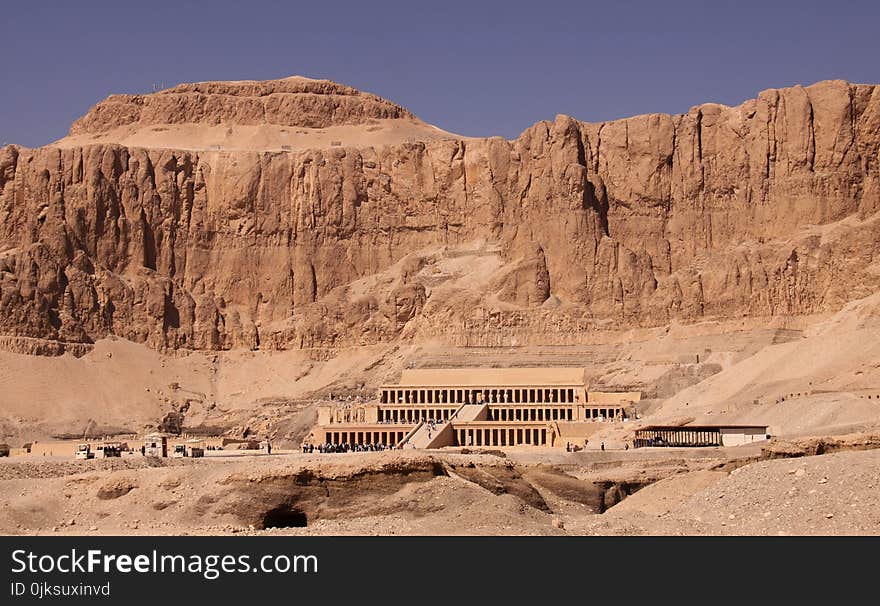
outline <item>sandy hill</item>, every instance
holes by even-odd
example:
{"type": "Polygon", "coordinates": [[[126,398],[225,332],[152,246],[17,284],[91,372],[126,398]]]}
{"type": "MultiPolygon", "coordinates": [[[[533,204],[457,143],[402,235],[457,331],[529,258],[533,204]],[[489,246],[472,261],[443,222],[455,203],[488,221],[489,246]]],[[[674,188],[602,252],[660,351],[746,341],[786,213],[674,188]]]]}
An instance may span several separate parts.
{"type": "Polygon", "coordinates": [[[652,420],[673,420],[677,417],[692,416],[698,424],[719,422],[767,424],[775,435],[791,435],[878,429],[880,423],[880,295],[873,296],[850,304],[827,320],[817,322],[798,338],[788,342],[768,345],[750,357],[732,364],[717,374],[676,394],[665,402],[652,420]]]}
{"type": "Polygon", "coordinates": [[[68,148],[100,143],[112,143],[133,147],[212,151],[286,151],[314,148],[390,145],[447,138],[462,138],[421,121],[404,108],[381,98],[331,81],[294,76],[277,80],[259,81],[209,82],[183,84],[148,95],[112,95],[98,104],[72,125],[69,135],[52,145],[68,148]]]}

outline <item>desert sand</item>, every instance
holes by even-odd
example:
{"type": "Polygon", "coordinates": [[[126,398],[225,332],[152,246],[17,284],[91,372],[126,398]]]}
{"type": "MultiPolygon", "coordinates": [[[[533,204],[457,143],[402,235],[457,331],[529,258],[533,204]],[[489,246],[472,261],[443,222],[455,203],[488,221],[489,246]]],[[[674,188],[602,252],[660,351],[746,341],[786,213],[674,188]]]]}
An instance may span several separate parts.
{"type": "Polygon", "coordinates": [[[257,535],[312,534],[342,535],[568,534],[781,535],[876,534],[880,533],[879,450],[846,451],[794,459],[756,460],[756,450],[723,453],[683,449],[647,458],[640,453],[555,453],[461,454],[450,452],[415,454],[397,452],[311,456],[299,454],[226,456],[185,461],[133,458],[106,464],[45,460],[26,463],[4,461],[0,466],[0,484],[3,488],[0,528],[10,534],[234,534],[257,535]]]}

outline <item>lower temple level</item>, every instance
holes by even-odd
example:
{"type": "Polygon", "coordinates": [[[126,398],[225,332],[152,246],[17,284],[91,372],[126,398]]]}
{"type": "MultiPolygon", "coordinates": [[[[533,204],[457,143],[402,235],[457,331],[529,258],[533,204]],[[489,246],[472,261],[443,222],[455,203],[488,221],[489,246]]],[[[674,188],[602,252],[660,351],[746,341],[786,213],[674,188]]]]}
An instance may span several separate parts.
{"type": "MultiPolygon", "coordinates": [[[[458,446],[491,446],[495,447],[528,445],[539,446],[554,446],[557,429],[544,423],[522,423],[514,424],[483,421],[447,424],[434,422],[430,426],[439,438],[443,429],[452,429],[443,444],[431,444],[434,440],[428,437],[429,443],[423,447],[458,446]]],[[[415,448],[415,442],[407,444],[407,438],[416,433],[423,423],[416,425],[398,425],[392,428],[387,426],[345,425],[320,427],[317,433],[316,439],[323,444],[344,445],[381,445],[389,448],[410,446],[415,448]]]]}
{"type": "Polygon", "coordinates": [[[386,447],[394,447],[401,442],[415,427],[405,425],[392,428],[380,425],[354,425],[352,426],[341,426],[330,428],[324,428],[320,433],[319,439],[320,443],[339,445],[343,444],[354,445],[382,445],[386,447]]]}
{"type": "Polygon", "coordinates": [[[519,424],[515,425],[479,422],[454,425],[455,446],[489,446],[496,447],[530,445],[537,446],[544,446],[553,445],[555,429],[543,424],[519,424]]]}

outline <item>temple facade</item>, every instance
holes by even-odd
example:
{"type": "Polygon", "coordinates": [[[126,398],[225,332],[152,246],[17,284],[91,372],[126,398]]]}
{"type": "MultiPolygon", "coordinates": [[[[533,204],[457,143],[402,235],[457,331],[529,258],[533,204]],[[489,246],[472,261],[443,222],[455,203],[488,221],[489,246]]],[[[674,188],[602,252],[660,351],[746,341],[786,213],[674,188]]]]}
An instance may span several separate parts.
{"type": "Polygon", "coordinates": [[[566,443],[582,442],[604,422],[621,422],[632,416],[634,404],[640,400],[640,392],[601,392],[588,390],[584,368],[469,368],[465,369],[405,369],[398,384],[380,386],[374,402],[362,404],[339,403],[319,407],[317,424],[311,438],[314,443],[359,445],[376,444],[399,448],[438,448],[448,446],[473,446],[506,447],[527,445],[564,447],[566,443]]]}

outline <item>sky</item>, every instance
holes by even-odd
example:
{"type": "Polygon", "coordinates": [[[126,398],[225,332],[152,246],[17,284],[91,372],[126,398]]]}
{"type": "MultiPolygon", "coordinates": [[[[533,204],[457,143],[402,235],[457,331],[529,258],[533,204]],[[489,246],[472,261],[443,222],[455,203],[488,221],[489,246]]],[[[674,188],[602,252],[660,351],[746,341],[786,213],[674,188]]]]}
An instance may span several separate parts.
{"type": "Polygon", "coordinates": [[[676,1],[531,2],[457,1],[428,2],[215,0],[206,2],[152,0],[148,2],[81,0],[6,2],[0,16],[0,142],[36,147],[63,137],[74,120],[111,93],[150,93],[154,85],[211,80],[269,79],[295,75],[329,79],[380,95],[404,106],[429,123],[462,135],[515,137],[535,122],[565,113],[583,121],[601,121],[645,113],[683,113],[704,101],[736,105],[765,89],[837,79],[880,84],[880,1],[676,1]]]}

